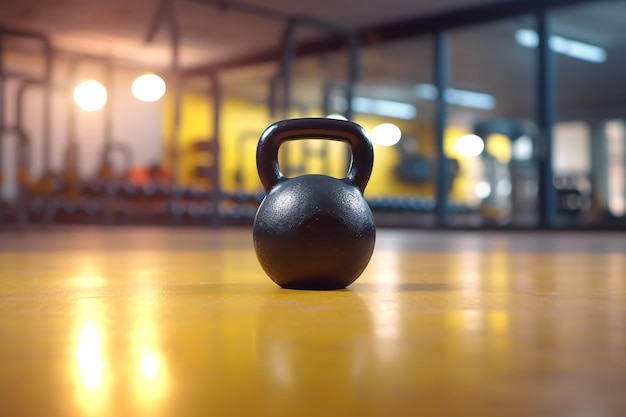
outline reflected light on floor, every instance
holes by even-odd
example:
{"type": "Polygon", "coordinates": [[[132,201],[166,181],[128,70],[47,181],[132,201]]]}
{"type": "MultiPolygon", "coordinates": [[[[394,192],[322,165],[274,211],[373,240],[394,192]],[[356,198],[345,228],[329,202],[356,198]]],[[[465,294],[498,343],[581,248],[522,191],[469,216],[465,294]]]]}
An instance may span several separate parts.
{"type": "Polygon", "coordinates": [[[372,275],[378,278],[377,279],[376,284],[385,286],[386,288],[390,284],[399,284],[401,273],[400,268],[401,264],[400,259],[401,254],[396,251],[390,251],[388,252],[382,252],[376,253],[371,269],[376,271],[372,275]]]}
{"type": "MultiPolygon", "coordinates": [[[[79,377],[77,387],[77,402],[84,415],[106,415],[110,406],[109,399],[111,378],[108,376],[109,372],[105,352],[105,337],[99,324],[101,323],[95,315],[84,319],[78,331],[78,344],[74,360],[78,368],[79,377]]],[[[82,306],[83,309],[89,309],[90,306],[82,306]]]]}
{"type": "Polygon", "coordinates": [[[623,278],[626,267],[625,261],[623,254],[619,253],[610,253],[606,255],[608,258],[606,264],[608,268],[608,274],[610,285],[611,290],[615,291],[618,293],[623,294],[626,289],[626,284],[623,278]]]}
{"type": "Polygon", "coordinates": [[[145,350],[141,355],[141,373],[144,378],[148,381],[153,381],[157,379],[159,375],[159,362],[155,352],[149,350],[145,350]]]}
{"type": "Polygon", "coordinates": [[[446,312],[444,318],[444,323],[447,334],[447,347],[448,353],[451,357],[462,358],[466,358],[476,354],[480,349],[483,333],[483,312],[480,310],[460,309],[446,312]]]}
{"type": "MultiPolygon", "coordinates": [[[[77,316],[80,323],[78,331],[78,345],[76,353],[81,380],[84,387],[90,390],[95,390],[102,385],[105,370],[102,345],[103,339],[98,323],[101,323],[100,303],[92,300],[84,300],[77,305],[78,310],[77,316]]],[[[74,287],[83,289],[101,286],[104,282],[99,265],[94,260],[78,263],[72,283],[74,287]]]]}
{"type": "Polygon", "coordinates": [[[288,346],[285,345],[280,342],[275,342],[277,343],[270,344],[268,350],[269,354],[267,359],[269,360],[273,378],[274,378],[280,388],[287,389],[294,385],[294,377],[292,367],[289,366],[289,362],[284,359],[290,357],[288,346]]]}
{"type": "Polygon", "coordinates": [[[454,266],[457,270],[459,283],[462,288],[462,294],[472,297],[479,293],[483,283],[483,277],[481,274],[481,270],[482,254],[475,252],[466,252],[459,254],[459,262],[454,266]]]}
{"type": "Polygon", "coordinates": [[[75,263],[72,272],[71,285],[75,288],[82,289],[89,288],[100,287],[106,284],[106,281],[103,272],[102,258],[93,252],[82,253],[78,262],[75,263]]]}
{"type": "Polygon", "coordinates": [[[147,403],[153,402],[159,399],[165,394],[167,387],[167,382],[165,364],[162,356],[159,351],[152,347],[148,346],[141,347],[138,357],[138,373],[135,374],[135,382],[138,396],[142,402],[147,403]]]}
{"type": "Polygon", "coordinates": [[[507,287],[505,260],[497,257],[486,260],[483,254],[476,252],[464,252],[457,255],[453,267],[457,274],[458,284],[461,289],[462,301],[468,308],[448,312],[446,323],[450,330],[463,332],[467,335],[475,335],[482,334],[485,326],[485,314],[482,297],[483,289],[488,285],[493,290],[499,292],[507,287]],[[501,264],[496,266],[495,272],[487,276],[485,262],[489,262],[490,267],[493,263],[501,264]]]}
{"type": "MultiPolygon", "coordinates": [[[[109,407],[110,386],[112,379],[110,375],[110,363],[107,356],[107,334],[104,326],[105,318],[102,299],[87,297],[77,299],[74,307],[76,320],[75,336],[76,346],[70,361],[72,372],[77,373],[76,388],[76,400],[83,413],[89,415],[106,415],[109,407]]],[[[91,280],[103,280],[97,275],[87,275],[77,274],[78,278],[73,280],[80,283],[86,276],[91,280]]]]}
{"type": "MultiPolygon", "coordinates": [[[[626,294],[626,284],[623,278],[626,267],[623,253],[608,253],[606,263],[608,269],[607,277],[610,291],[617,294],[626,294]]],[[[606,310],[606,322],[609,327],[615,329],[624,329],[626,324],[626,317],[623,313],[624,297],[609,297],[605,306],[606,310]]],[[[620,361],[623,357],[623,347],[626,346],[626,333],[622,331],[614,331],[613,336],[619,343],[610,344],[608,356],[620,361]]]]}
{"type": "Polygon", "coordinates": [[[488,319],[489,327],[490,332],[496,335],[507,335],[509,328],[509,314],[505,311],[493,311],[489,313],[488,319]]]}
{"type": "Polygon", "coordinates": [[[144,413],[156,409],[160,406],[168,391],[169,384],[166,372],[165,362],[160,352],[153,346],[148,344],[140,348],[137,361],[138,365],[133,374],[133,382],[135,397],[136,407],[144,413]]]}
{"type": "Polygon", "coordinates": [[[95,274],[84,274],[86,275],[81,275],[75,278],[74,282],[74,286],[80,288],[100,287],[104,282],[102,277],[95,274]]]}
{"type": "Polygon", "coordinates": [[[375,297],[370,308],[373,321],[373,331],[375,338],[375,346],[378,358],[384,361],[392,361],[397,356],[399,347],[397,342],[401,332],[400,325],[400,306],[398,293],[393,290],[395,286],[400,283],[402,259],[402,254],[396,251],[382,253],[377,256],[376,266],[381,269],[375,273],[379,280],[376,284],[381,284],[381,288],[375,293],[375,297]],[[385,291],[385,287],[391,289],[391,291],[385,291]]]}
{"type": "Polygon", "coordinates": [[[399,334],[399,306],[396,299],[384,299],[388,297],[381,296],[377,301],[376,309],[373,313],[375,320],[375,334],[378,338],[389,339],[395,339],[399,334]]]}
{"type": "Polygon", "coordinates": [[[510,282],[510,257],[505,253],[495,253],[488,256],[487,261],[489,263],[489,267],[491,271],[488,275],[488,284],[491,291],[501,293],[503,297],[508,297],[508,293],[510,282]]]}
{"type": "Polygon", "coordinates": [[[482,320],[483,318],[483,312],[479,310],[455,310],[453,311],[449,311],[446,315],[446,326],[451,330],[455,332],[459,331],[470,332],[478,332],[482,330],[483,326],[482,320]]]}
{"type": "Polygon", "coordinates": [[[86,388],[93,389],[100,387],[102,384],[104,372],[104,363],[102,355],[101,342],[101,336],[94,322],[88,320],[79,334],[79,343],[77,351],[78,364],[81,378],[83,383],[86,388]]]}
{"type": "MultiPolygon", "coordinates": [[[[488,350],[491,363],[496,369],[505,370],[510,368],[512,362],[511,358],[512,354],[512,345],[510,335],[510,315],[508,311],[500,310],[496,310],[488,313],[486,318],[488,328],[486,344],[488,350]]],[[[518,353],[521,349],[519,346],[517,346],[518,353]]]]}
{"type": "Polygon", "coordinates": [[[376,343],[375,343],[378,359],[385,361],[393,361],[397,355],[399,347],[397,342],[401,334],[400,323],[400,306],[396,295],[392,292],[381,292],[377,294],[372,311],[372,316],[374,323],[374,332],[376,343]]]}
{"type": "MultiPolygon", "coordinates": [[[[168,390],[169,384],[166,363],[158,341],[158,319],[155,315],[156,304],[148,302],[144,304],[140,304],[134,313],[138,317],[133,334],[134,365],[132,369],[132,378],[136,404],[138,408],[145,412],[160,405],[168,390]]],[[[145,296],[143,301],[147,301],[145,296]]]]}

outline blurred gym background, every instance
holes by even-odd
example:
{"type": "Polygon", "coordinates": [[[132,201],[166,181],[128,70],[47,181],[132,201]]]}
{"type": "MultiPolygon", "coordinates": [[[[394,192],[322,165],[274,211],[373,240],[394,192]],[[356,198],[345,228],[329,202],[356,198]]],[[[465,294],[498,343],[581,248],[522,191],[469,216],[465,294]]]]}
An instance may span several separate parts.
{"type": "MultiPolygon", "coordinates": [[[[375,166],[366,195],[380,227],[521,228],[623,228],[626,224],[626,81],[626,3],[622,1],[549,0],[542,1],[442,0],[437,2],[328,0],[314,2],[202,0],[79,1],[5,0],[0,5],[0,179],[1,183],[0,224],[6,225],[97,224],[250,225],[263,193],[256,171],[255,150],[259,135],[272,121],[293,117],[329,117],[350,119],[364,126],[375,144],[375,166]]],[[[320,173],[343,177],[350,157],[346,145],[324,141],[297,141],[281,147],[280,164],[286,176],[320,173]]]]}

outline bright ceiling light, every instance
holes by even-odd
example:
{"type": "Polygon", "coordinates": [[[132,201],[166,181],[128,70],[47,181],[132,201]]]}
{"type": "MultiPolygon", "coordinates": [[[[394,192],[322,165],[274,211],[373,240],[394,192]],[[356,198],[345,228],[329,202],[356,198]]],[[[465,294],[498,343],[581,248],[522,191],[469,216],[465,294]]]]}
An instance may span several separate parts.
{"type": "Polygon", "coordinates": [[[527,29],[521,29],[515,32],[515,38],[519,45],[531,48],[537,47],[539,42],[539,38],[537,32],[533,30],[527,29]]]}
{"type": "Polygon", "coordinates": [[[607,57],[606,51],[602,48],[596,46],[573,40],[571,40],[557,36],[552,36],[550,39],[550,47],[556,52],[578,59],[596,63],[602,63],[606,61],[607,57]]]}
{"type": "Polygon", "coordinates": [[[355,97],[353,100],[353,107],[356,112],[365,113],[408,120],[415,118],[417,111],[416,107],[411,104],[387,100],[373,99],[361,97],[355,97]]]}
{"type": "Polygon", "coordinates": [[[469,135],[465,135],[458,138],[455,144],[455,148],[458,153],[463,156],[468,157],[472,157],[480,155],[484,149],[484,141],[480,137],[476,135],[471,134],[469,135]]]}
{"type": "Polygon", "coordinates": [[[419,84],[415,86],[415,93],[420,99],[431,100],[436,100],[438,97],[438,89],[435,85],[429,84],[419,84]]]}
{"type": "MultiPolygon", "coordinates": [[[[555,53],[559,53],[574,58],[595,63],[602,63],[606,61],[607,57],[606,51],[600,47],[582,42],[565,38],[557,35],[552,35],[549,40],[550,47],[555,53]]],[[[515,37],[517,43],[524,47],[533,48],[537,47],[539,43],[539,37],[536,31],[529,29],[521,29],[516,32],[515,37]]]]}
{"type": "MultiPolygon", "coordinates": [[[[444,95],[445,101],[450,104],[471,108],[474,108],[484,110],[491,110],[495,108],[496,104],[496,99],[491,95],[484,93],[456,89],[454,88],[447,88],[444,95]]],[[[435,85],[429,84],[419,84],[415,86],[414,91],[417,97],[424,100],[436,100],[438,97],[438,89],[435,85]]]]}
{"type": "MultiPolygon", "coordinates": [[[[414,119],[417,114],[417,109],[413,104],[406,103],[388,100],[365,98],[366,97],[355,97],[352,101],[352,109],[358,113],[371,114],[399,119],[410,120],[414,119]]],[[[336,111],[347,111],[347,100],[343,97],[335,97],[332,102],[333,106],[336,111]]]]}
{"type": "Polygon", "coordinates": [[[528,135],[523,135],[515,140],[512,144],[512,156],[515,160],[522,161],[527,161],[531,159],[533,155],[533,145],[532,140],[528,135]]]}
{"type": "Polygon", "coordinates": [[[89,80],[81,83],[75,87],[73,94],[74,100],[78,107],[85,111],[93,112],[101,109],[106,104],[107,98],[107,92],[105,87],[97,81],[93,80],[89,80]]]}
{"type": "Polygon", "coordinates": [[[326,118],[331,119],[339,120],[343,120],[346,121],[347,119],[346,117],[340,114],[329,114],[331,115],[327,115],[326,118]]]}
{"type": "Polygon", "coordinates": [[[385,123],[378,125],[372,129],[371,134],[372,141],[377,144],[383,146],[392,146],[396,144],[400,141],[402,135],[401,131],[399,127],[391,123],[385,123]]]}
{"type": "Polygon", "coordinates": [[[476,92],[455,89],[453,88],[448,88],[445,92],[445,98],[448,103],[470,108],[474,108],[484,110],[492,110],[495,106],[496,102],[494,97],[488,94],[476,92]]]}
{"type": "Polygon", "coordinates": [[[141,101],[148,102],[153,102],[162,98],[166,90],[166,85],[163,79],[157,75],[149,73],[150,74],[144,74],[135,79],[131,86],[131,90],[134,97],[141,101]]]}
{"type": "Polygon", "coordinates": [[[509,179],[504,178],[499,180],[496,186],[496,191],[499,195],[504,196],[509,196],[512,190],[512,185],[509,179]]]}
{"type": "Polygon", "coordinates": [[[474,188],[474,192],[477,197],[483,199],[487,198],[491,193],[491,188],[489,184],[485,181],[481,181],[477,183],[476,184],[474,188]]]}

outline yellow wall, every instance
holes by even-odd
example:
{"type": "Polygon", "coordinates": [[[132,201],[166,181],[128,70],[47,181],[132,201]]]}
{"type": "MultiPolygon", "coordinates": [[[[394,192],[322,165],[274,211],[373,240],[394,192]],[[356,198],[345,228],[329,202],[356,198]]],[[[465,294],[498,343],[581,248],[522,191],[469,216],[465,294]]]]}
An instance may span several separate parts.
{"type": "MultiPolygon", "coordinates": [[[[182,184],[187,185],[193,184],[196,180],[194,176],[193,170],[196,165],[205,162],[203,155],[193,152],[191,148],[196,141],[209,139],[213,126],[213,122],[210,116],[211,107],[206,97],[195,93],[185,93],[182,98],[181,115],[181,123],[179,131],[179,144],[180,160],[179,179],[182,184]]],[[[173,100],[169,96],[165,104],[164,109],[163,142],[165,159],[162,164],[170,170],[169,150],[171,149],[171,144],[174,134],[173,100]]]]}
{"type": "MultiPolygon", "coordinates": [[[[254,192],[261,188],[256,169],[255,152],[259,136],[268,125],[276,120],[270,120],[265,105],[236,99],[226,99],[222,105],[221,134],[221,184],[225,191],[237,191],[235,173],[238,169],[242,169],[243,191],[254,192]]],[[[183,96],[183,101],[180,134],[181,152],[180,179],[183,184],[190,185],[199,183],[193,176],[193,167],[203,162],[203,156],[193,152],[190,147],[195,140],[209,138],[212,128],[211,105],[205,96],[192,92],[186,92],[183,96]]],[[[400,159],[400,154],[396,148],[374,145],[375,161],[372,176],[366,191],[367,197],[397,195],[411,195],[434,196],[434,184],[416,185],[404,183],[397,179],[394,170],[400,159]]],[[[473,191],[472,166],[475,161],[462,158],[454,150],[454,141],[467,132],[458,128],[452,127],[446,130],[445,143],[445,150],[448,156],[459,159],[461,171],[451,195],[453,199],[464,201],[469,193],[473,191]]],[[[416,137],[419,141],[420,152],[432,160],[435,154],[433,127],[408,121],[397,120],[393,122],[402,130],[403,134],[416,137]]],[[[329,147],[331,172],[321,172],[322,162],[317,160],[306,161],[306,172],[318,172],[342,178],[346,172],[346,145],[331,141],[329,147]]],[[[366,115],[358,115],[354,121],[369,131],[379,123],[389,122],[389,119],[366,115]]],[[[303,162],[299,157],[303,140],[285,144],[282,148],[289,149],[291,163],[296,165],[303,162]]],[[[165,136],[164,144],[167,149],[171,136],[172,123],[171,100],[165,108],[164,127],[165,136]]],[[[322,116],[319,114],[311,114],[308,116],[322,116]]]]}

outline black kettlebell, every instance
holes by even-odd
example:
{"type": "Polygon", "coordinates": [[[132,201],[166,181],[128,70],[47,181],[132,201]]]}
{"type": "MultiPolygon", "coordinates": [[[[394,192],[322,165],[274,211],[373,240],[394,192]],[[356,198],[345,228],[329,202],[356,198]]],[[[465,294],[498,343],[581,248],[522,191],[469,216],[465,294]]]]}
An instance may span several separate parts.
{"type": "Polygon", "coordinates": [[[366,268],[374,249],[376,229],[372,213],[363,195],[373,167],[373,147],[363,128],[353,122],[322,118],[303,118],[280,121],[269,126],[261,136],[257,149],[257,168],[266,196],[259,207],[254,220],[253,239],[257,257],[264,270],[274,282],[284,288],[297,289],[337,289],[344,288],[354,282],[366,268]],[[339,179],[324,175],[305,175],[287,179],[280,170],[278,162],[278,149],[284,142],[298,139],[324,139],[346,142],[352,150],[352,163],[345,178],[339,179]]]}

